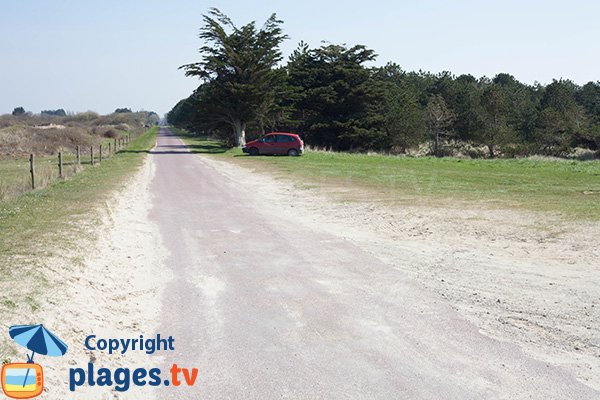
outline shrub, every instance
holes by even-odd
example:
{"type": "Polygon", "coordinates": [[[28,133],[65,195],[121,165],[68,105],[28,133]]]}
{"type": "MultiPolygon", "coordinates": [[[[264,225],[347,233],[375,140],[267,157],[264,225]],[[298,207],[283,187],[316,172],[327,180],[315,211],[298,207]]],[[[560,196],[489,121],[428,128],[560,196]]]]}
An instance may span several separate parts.
{"type": "Polygon", "coordinates": [[[105,130],[103,136],[107,138],[117,138],[119,135],[115,129],[110,128],[110,129],[105,130]]]}

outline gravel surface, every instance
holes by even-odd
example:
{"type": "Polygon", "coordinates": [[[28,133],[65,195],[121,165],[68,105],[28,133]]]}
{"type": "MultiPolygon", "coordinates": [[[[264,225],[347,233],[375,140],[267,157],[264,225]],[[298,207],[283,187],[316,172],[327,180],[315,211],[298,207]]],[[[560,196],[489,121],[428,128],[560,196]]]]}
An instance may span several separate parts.
{"type": "MultiPolygon", "coordinates": [[[[165,358],[165,370],[170,363],[199,368],[199,382],[192,388],[165,388],[157,393],[159,398],[330,399],[598,399],[600,393],[577,380],[571,371],[523,351],[519,345],[487,335],[450,300],[442,297],[436,287],[428,287],[410,269],[393,266],[414,263],[417,270],[424,261],[441,254],[434,245],[409,247],[409,243],[377,241],[368,229],[362,235],[321,217],[319,213],[306,214],[291,207],[298,200],[293,191],[284,196],[258,194],[263,188],[235,173],[212,160],[188,153],[180,140],[163,128],[151,160],[156,170],[150,186],[153,207],[149,219],[157,225],[166,251],[165,274],[170,277],[163,292],[159,332],[176,337],[176,351],[165,358]],[[394,249],[378,255],[372,251],[377,247],[394,249]]],[[[442,264],[453,259],[439,259],[442,264]]]]}

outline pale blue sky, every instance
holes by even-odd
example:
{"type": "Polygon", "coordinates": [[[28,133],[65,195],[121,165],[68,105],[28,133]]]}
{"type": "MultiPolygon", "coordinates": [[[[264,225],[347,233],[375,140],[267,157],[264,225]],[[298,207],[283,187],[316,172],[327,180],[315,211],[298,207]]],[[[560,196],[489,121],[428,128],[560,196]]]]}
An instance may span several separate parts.
{"type": "Polygon", "coordinates": [[[218,7],[240,25],[255,19],[260,25],[274,11],[284,22],[284,30],[291,38],[282,46],[286,58],[301,39],[315,47],[323,40],[334,43],[365,44],[379,54],[377,66],[393,60],[407,70],[450,71],[455,74],[470,73],[478,77],[507,71],[525,83],[548,83],[554,78],[569,78],[580,84],[600,80],[600,2],[575,0],[569,1],[446,1],[436,0],[410,1],[322,1],[308,0],[294,1],[112,0],[108,1],[44,0],[0,0],[0,114],[11,112],[14,107],[21,106],[36,113],[43,109],[63,108],[69,111],[95,111],[108,114],[118,107],[151,110],[164,114],[181,98],[187,97],[198,84],[197,79],[184,77],[178,66],[200,60],[197,51],[201,44],[197,36],[203,14],[212,6],[218,7]]]}

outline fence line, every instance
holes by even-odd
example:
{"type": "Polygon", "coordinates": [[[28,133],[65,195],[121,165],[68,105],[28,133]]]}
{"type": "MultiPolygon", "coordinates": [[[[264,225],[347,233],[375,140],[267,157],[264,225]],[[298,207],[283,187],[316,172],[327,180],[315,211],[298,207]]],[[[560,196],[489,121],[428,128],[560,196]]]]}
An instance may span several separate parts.
{"type": "MultiPolygon", "coordinates": [[[[101,164],[103,160],[117,154],[131,143],[132,138],[134,140],[143,134],[132,133],[120,138],[115,138],[113,143],[108,142],[108,153],[103,153],[103,149],[105,145],[101,143],[96,146],[90,146],[90,165],[93,166],[101,164]],[[98,152],[98,156],[97,163],[94,156],[95,147],[98,152]]],[[[34,190],[39,187],[39,180],[36,173],[36,163],[34,154],[30,154],[29,159],[29,165],[31,184],[31,189],[34,190]]],[[[67,178],[64,169],[63,151],[59,151],[57,164],[58,170],[58,179],[63,179],[67,178]]],[[[77,145],[74,154],[76,162],[74,170],[74,175],[81,171],[81,150],[80,145],[77,145]]],[[[51,176],[49,180],[50,182],[52,180],[51,176]]]]}

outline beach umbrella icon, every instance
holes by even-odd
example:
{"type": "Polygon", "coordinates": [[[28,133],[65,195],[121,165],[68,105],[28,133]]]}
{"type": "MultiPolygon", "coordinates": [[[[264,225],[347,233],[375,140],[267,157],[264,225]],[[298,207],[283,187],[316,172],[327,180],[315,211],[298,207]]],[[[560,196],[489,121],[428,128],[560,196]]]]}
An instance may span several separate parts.
{"type": "MultiPolygon", "coordinates": [[[[44,355],[56,357],[64,355],[69,347],[64,342],[52,333],[41,324],[38,325],[17,325],[9,327],[9,335],[18,344],[32,351],[32,355],[28,355],[28,359],[27,363],[33,363],[33,358],[36,353],[44,355]]],[[[24,382],[24,386],[27,379],[28,370],[24,382]]]]}

